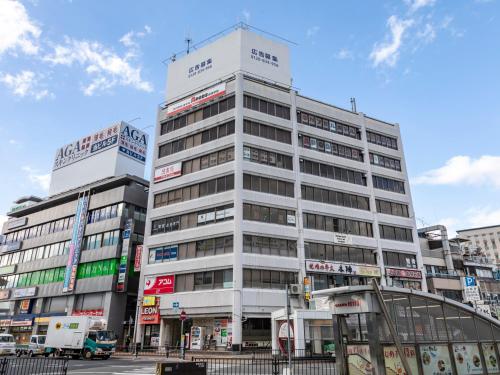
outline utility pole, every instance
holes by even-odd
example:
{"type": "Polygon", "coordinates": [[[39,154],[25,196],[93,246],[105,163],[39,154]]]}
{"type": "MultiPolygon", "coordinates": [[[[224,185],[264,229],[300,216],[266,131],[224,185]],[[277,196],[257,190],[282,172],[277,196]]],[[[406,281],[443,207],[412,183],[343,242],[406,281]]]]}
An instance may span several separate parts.
{"type": "Polygon", "coordinates": [[[134,355],[137,356],[137,344],[136,340],[138,324],[138,316],[140,307],[142,304],[142,300],[143,300],[142,296],[138,296],[137,301],[135,318],[134,327],[133,339],[134,351],[134,355]]]}
{"type": "Polygon", "coordinates": [[[181,326],[181,331],[180,350],[181,357],[184,361],[185,357],[185,352],[184,348],[185,336],[183,330],[184,332],[184,322],[186,319],[186,314],[184,310],[182,310],[180,314],[181,326]]]}
{"type": "Polygon", "coordinates": [[[287,345],[288,365],[288,375],[292,374],[291,373],[291,348],[290,327],[290,317],[289,319],[290,311],[290,305],[289,290],[289,286],[290,285],[286,284],[286,307],[285,312],[286,310],[287,328],[287,345]]]}

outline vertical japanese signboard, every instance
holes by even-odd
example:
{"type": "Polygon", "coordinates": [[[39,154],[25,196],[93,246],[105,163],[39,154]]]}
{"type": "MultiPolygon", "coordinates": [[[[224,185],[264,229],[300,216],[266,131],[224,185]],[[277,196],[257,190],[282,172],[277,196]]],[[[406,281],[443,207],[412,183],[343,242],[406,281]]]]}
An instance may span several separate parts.
{"type": "Polygon", "coordinates": [[[73,226],[68,259],[65,272],[63,286],[63,292],[71,292],[75,289],[77,269],[80,259],[81,247],[86,221],[87,212],[88,210],[89,196],[87,195],[79,198],[78,200],[77,209],[73,226]]]}
{"type": "Polygon", "coordinates": [[[131,238],[133,231],[133,219],[127,219],[124,230],[122,234],[122,247],[119,266],[118,279],[116,290],[120,292],[125,291],[127,270],[128,270],[128,261],[131,244],[131,238]]]}

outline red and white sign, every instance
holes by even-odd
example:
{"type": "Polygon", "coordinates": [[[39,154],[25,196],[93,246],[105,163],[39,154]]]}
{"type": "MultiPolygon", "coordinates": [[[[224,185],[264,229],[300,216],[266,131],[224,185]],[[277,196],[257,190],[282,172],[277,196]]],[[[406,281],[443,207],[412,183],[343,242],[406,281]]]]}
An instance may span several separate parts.
{"type": "Polygon", "coordinates": [[[182,175],[182,162],[179,162],[174,164],[166,166],[159,167],[155,169],[154,176],[154,181],[155,183],[170,179],[182,175]]]}
{"type": "Polygon", "coordinates": [[[386,268],[386,276],[405,278],[414,279],[422,279],[422,275],[421,271],[417,270],[400,269],[392,268],[386,268]]]}
{"type": "Polygon", "coordinates": [[[89,310],[75,310],[72,312],[72,316],[104,316],[104,310],[102,309],[91,309],[89,310]]]}
{"type": "Polygon", "coordinates": [[[167,112],[167,116],[172,116],[178,113],[191,109],[204,103],[215,98],[225,94],[226,90],[225,82],[217,85],[197,93],[189,97],[176,102],[172,104],[167,106],[166,110],[167,112]]]}
{"type": "Polygon", "coordinates": [[[159,324],[160,322],[160,313],[158,303],[157,303],[153,306],[142,306],[140,312],[140,319],[139,323],[142,324],[159,324]]]}
{"type": "Polygon", "coordinates": [[[136,248],[134,263],[134,272],[140,272],[141,268],[141,260],[143,249],[143,245],[137,245],[136,248]]]}
{"type": "Polygon", "coordinates": [[[175,283],[175,275],[164,275],[162,276],[150,276],[145,278],[144,295],[170,294],[174,293],[175,283]]]}

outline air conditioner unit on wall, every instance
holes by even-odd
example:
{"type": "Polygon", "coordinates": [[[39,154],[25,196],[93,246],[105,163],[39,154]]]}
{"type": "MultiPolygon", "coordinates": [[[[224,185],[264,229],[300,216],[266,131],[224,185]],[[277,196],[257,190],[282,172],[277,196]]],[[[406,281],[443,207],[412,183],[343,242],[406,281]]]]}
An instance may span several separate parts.
{"type": "Polygon", "coordinates": [[[289,287],[289,294],[292,295],[298,295],[302,294],[302,288],[301,284],[291,284],[289,287]]]}

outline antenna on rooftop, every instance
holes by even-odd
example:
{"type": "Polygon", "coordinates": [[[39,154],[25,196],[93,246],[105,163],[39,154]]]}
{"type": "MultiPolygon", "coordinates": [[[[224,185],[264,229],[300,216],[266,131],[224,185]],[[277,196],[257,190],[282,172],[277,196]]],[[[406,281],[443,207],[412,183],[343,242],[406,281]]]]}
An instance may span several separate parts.
{"type": "Polygon", "coordinates": [[[190,53],[190,49],[192,41],[192,38],[188,35],[185,40],[185,42],[187,45],[187,49],[186,51],[188,55],[190,53]]]}
{"type": "Polygon", "coordinates": [[[351,102],[352,112],[357,113],[356,103],[356,99],[353,97],[351,97],[350,102],[351,102]]]}

